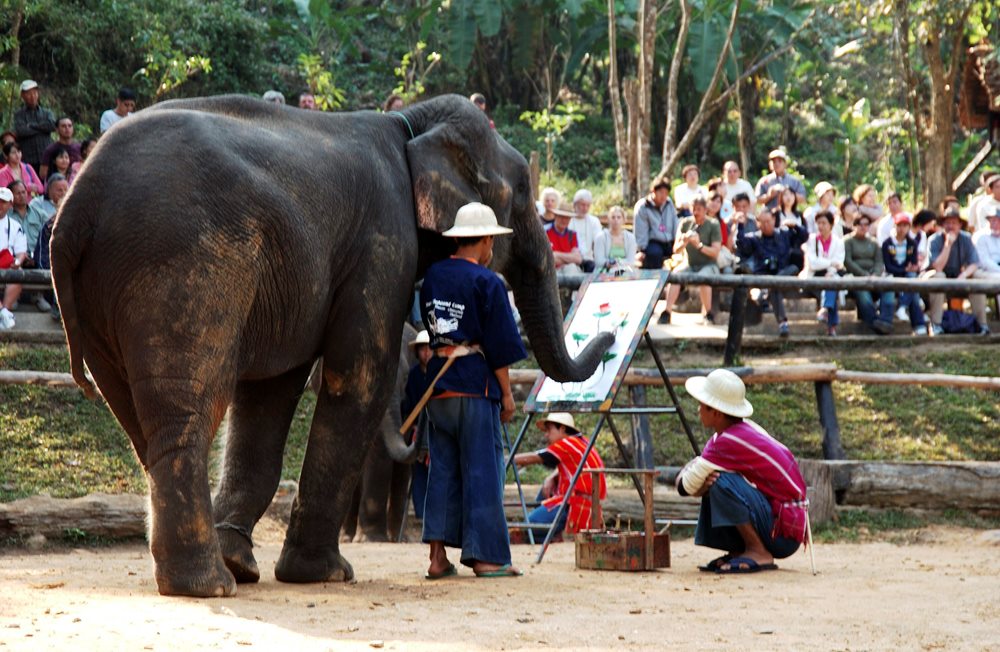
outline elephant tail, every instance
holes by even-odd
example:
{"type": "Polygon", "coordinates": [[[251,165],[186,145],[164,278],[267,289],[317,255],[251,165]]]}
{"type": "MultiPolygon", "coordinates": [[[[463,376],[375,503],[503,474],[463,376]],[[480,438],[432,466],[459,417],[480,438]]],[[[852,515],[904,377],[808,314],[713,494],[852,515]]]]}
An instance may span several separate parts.
{"type": "Polygon", "coordinates": [[[50,258],[52,279],[66,336],[72,377],[88,399],[95,400],[99,394],[95,385],[85,372],[83,358],[83,341],[74,289],[74,274],[93,236],[93,228],[86,213],[77,210],[82,204],[66,201],[55,222],[50,243],[50,258]]]}

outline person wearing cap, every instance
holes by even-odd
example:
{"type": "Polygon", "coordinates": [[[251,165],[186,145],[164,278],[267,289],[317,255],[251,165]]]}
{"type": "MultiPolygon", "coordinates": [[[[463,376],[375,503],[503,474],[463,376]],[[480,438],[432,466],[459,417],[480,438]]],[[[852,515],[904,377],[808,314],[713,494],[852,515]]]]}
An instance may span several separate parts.
{"type": "Polygon", "coordinates": [[[501,422],[509,423],[516,411],[507,367],[527,356],[503,283],[491,269],[494,237],[512,233],[511,229],[498,225],[494,210],[481,203],[469,203],[458,210],[453,227],[441,235],[455,239],[457,253],[428,267],[420,293],[421,314],[434,353],[427,370],[436,378],[433,395],[426,408],[430,423],[429,452],[431,461],[424,510],[423,541],[430,545],[430,564],[425,577],[434,580],[456,574],[455,566],[448,561],[446,546],[461,548],[461,563],[472,568],[477,576],[498,577],[521,575],[511,564],[510,545],[503,504],[505,469],[501,422]]]}
{"type": "Polygon", "coordinates": [[[1000,206],[994,212],[988,216],[989,229],[985,231],[979,230],[971,237],[976,248],[982,271],[993,276],[1000,276],[1000,206]]]}
{"type": "Polygon", "coordinates": [[[683,218],[691,215],[692,202],[697,196],[707,200],[708,191],[705,187],[699,184],[700,176],[700,170],[697,165],[689,164],[683,167],[681,174],[683,182],[674,189],[674,204],[677,210],[678,217],[683,218]]]}
{"type": "MultiPolygon", "coordinates": [[[[409,370],[405,387],[401,412],[404,420],[416,407],[434,378],[428,371],[428,365],[433,356],[427,331],[422,329],[408,345],[418,361],[409,370]]],[[[419,519],[423,519],[424,502],[426,495],[429,461],[426,451],[422,449],[417,460],[412,466],[412,476],[411,492],[415,516],[419,519]]],[[[418,420],[413,429],[412,437],[417,437],[417,429],[424,426],[424,422],[418,420]]],[[[424,447],[428,443],[424,437],[424,447]]]]}
{"type": "MultiPolygon", "coordinates": [[[[670,178],[665,174],[661,174],[651,182],[650,193],[635,204],[633,216],[633,227],[638,249],[641,255],[642,269],[661,270],[665,261],[672,255],[675,236],[679,221],[675,207],[670,198],[670,178]]],[[[659,323],[669,323],[669,315],[660,315],[659,323]]]]}
{"type": "Polygon", "coordinates": [[[115,107],[107,110],[102,113],[99,127],[102,134],[124,118],[129,116],[134,112],[136,104],[136,94],[131,88],[123,87],[119,89],[115,102],[115,107]]]}
{"type": "Polygon", "coordinates": [[[769,168],[771,172],[759,180],[756,189],[757,202],[773,209],[778,207],[780,189],[774,187],[779,185],[785,188],[789,188],[794,191],[800,204],[805,205],[807,200],[805,188],[801,181],[792,175],[787,173],[787,155],[783,150],[775,149],[769,153],[769,168]]]}
{"type": "MultiPolygon", "coordinates": [[[[881,253],[885,271],[891,276],[899,278],[917,278],[920,269],[919,256],[919,243],[910,235],[911,219],[909,213],[901,212],[894,219],[894,232],[881,243],[881,253]]],[[[928,330],[919,295],[914,292],[885,292],[880,305],[880,316],[874,327],[881,332],[890,333],[894,309],[903,311],[903,316],[908,315],[914,335],[928,335],[928,330]],[[888,324],[886,329],[879,324],[888,324]],[[899,300],[895,301],[898,293],[899,300]]],[[[862,215],[859,220],[868,218],[862,215]]]]}
{"type": "MultiPolygon", "coordinates": [[[[929,266],[925,278],[980,278],[988,276],[979,269],[979,257],[970,235],[963,230],[964,219],[959,211],[951,209],[941,217],[941,229],[931,237],[928,244],[929,252],[929,266]]],[[[929,308],[934,336],[945,333],[942,326],[944,297],[944,293],[933,292],[929,294],[929,308]]],[[[983,294],[973,293],[968,296],[979,327],[979,334],[987,336],[990,332],[985,311],[985,298],[983,294]]]]}
{"type": "Polygon", "coordinates": [[[580,273],[583,260],[577,233],[570,228],[570,224],[573,218],[574,213],[556,207],[553,211],[555,215],[553,222],[545,226],[546,235],[552,248],[556,271],[557,275],[576,274],[580,273]]]}
{"type": "MultiPolygon", "coordinates": [[[[815,216],[818,212],[826,210],[834,214],[835,218],[839,223],[839,211],[835,203],[836,195],[835,187],[827,181],[822,181],[815,185],[814,192],[816,199],[816,203],[806,209],[803,215],[804,226],[809,233],[816,233],[815,216]]],[[[836,227],[834,230],[835,235],[844,232],[836,227]]]]}
{"type": "Polygon", "coordinates": [[[699,402],[699,416],[703,425],[715,432],[700,454],[682,468],[675,484],[680,495],[701,497],[701,507],[695,532],[695,544],[725,551],[723,555],[698,568],[703,571],[724,574],[753,572],[777,569],[774,560],[791,556],[806,539],[807,517],[806,485],[795,458],[789,450],[749,418],[754,409],[746,398],[744,382],[730,370],[718,369],[705,376],[692,377],[685,382],[686,391],[699,402]]]}
{"type": "MultiPolygon", "coordinates": [[[[560,505],[570,490],[570,482],[582,462],[585,469],[604,469],[604,464],[595,448],[584,458],[588,442],[582,437],[571,413],[551,413],[535,424],[543,433],[547,447],[528,453],[520,453],[514,456],[514,463],[519,467],[540,464],[555,470],[544,481],[538,496],[539,505],[527,516],[530,523],[554,523],[560,505]]],[[[564,532],[571,534],[590,527],[592,509],[593,483],[596,477],[600,485],[600,499],[606,498],[607,488],[604,474],[581,473],[569,499],[567,506],[552,533],[553,539],[564,532]]]]}
{"type": "MultiPolygon", "coordinates": [[[[13,197],[11,190],[5,187],[0,187],[0,269],[20,270],[27,256],[27,243],[25,234],[20,224],[9,215],[9,211],[12,205],[13,197]]],[[[0,330],[9,330],[15,326],[15,320],[12,310],[22,291],[22,285],[10,283],[6,286],[0,304],[0,330]]]]}
{"type": "Polygon", "coordinates": [[[586,189],[579,189],[575,194],[573,200],[573,217],[570,221],[569,228],[577,234],[578,244],[583,261],[580,266],[583,272],[588,273],[593,272],[595,267],[595,242],[599,234],[603,231],[603,227],[599,219],[590,213],[593,200],[591,192],[586,189]]]}
{"type": "Polygon", "coordinates": [[[1000,174],[993,174],[987,179],[986,184],[987,194],[985,194],[975,203],[974,212],[971,208],[969,213],[974,227],[974,232],[981,232],[988,233],[991,229],[990,218],[1000,210],[1000,174]]]}
{"type": "Polygon", "coordinates": [[[51,142],[51,135],[57,128],[55,116],[52,111],[40,105],[40,90],[38,84],[33,80],[24,80],[21,84],[20,88],[23,105],[14,115],[14,129],[24,162],[31,166],[35,170],[39,170],[42,159],[42,155],[51,142]]]}

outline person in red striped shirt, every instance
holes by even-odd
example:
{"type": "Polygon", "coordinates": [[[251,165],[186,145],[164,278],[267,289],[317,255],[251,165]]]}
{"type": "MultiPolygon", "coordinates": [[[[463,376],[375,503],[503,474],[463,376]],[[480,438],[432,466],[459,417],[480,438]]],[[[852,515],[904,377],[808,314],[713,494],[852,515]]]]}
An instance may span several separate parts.
{"type": "MultiPolygon", "coordinates": [[[[542,503],[527,516],[530,523],[554,523],[559,507],[570,488],[570,482],[581,462],[588,443],[575,425],[572,413],[552,413],[536,423],[542,431],[548,446],[535,452],[517,454],[513,461],[520,467],[537,464],[556,469],[544,481],[538,500],[542,503]]],[[[568,504],[553,533],[553,539],[564,532],[572,534],[589,527],[591,519],[593,483],[595,476],[600,483],[600,499],[605,499],[607,491],[604,474],[582,473],[570,496],[568,504]]],[[[585,468],[604,468],[604,464],[596,450],[592,449],[586,459],[585,468]]]]}
{"type": "Polygon", "coordinates": [[[703,497],[695,535],[695,544],[723,550],[727,553],[698,568],[703,571],[721,573],[749,573],[776,569],[775,558],[785,558],[793,554],[806,539],[807,517],[806,485],[793,454],[748,417],[753,413],[753,406],[746,400],[744,383],[735,373],[718,368],[707,376],[692,377],[685,382],[685,389],[700,403],[699,416],[702,424],[715,432],[700,455],[687,464],[678,475],[677,488],[680,494],[703,497]]]}

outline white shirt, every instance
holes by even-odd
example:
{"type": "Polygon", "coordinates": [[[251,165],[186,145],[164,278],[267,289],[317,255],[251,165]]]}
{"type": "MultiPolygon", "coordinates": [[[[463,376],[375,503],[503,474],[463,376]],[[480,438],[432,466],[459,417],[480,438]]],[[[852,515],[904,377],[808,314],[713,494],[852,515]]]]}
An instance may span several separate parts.
{"type": "Polygon", "coordinates": [[[584,260],[589,260],[593,261],[595,257],[594,250],[594,242],[603,229],[603,226],[598,218],[588,213],[583,218],[576,215],[570,220],[569,229],[577,233],[578,246],[584,260]]]}
{"type": "Polygon", "coordinates": [[[690,210],[690,206],[693,200],[697,197],[701,197],[707,200],[708,194],[706,187],[698,185],[691,189],[686,182],[675,188],[674,193],[674,204],[678,209],[685,207],[690,210]]]}
{"type": "Polygon", "coordinates": [[[888,214],[878,220],[876,228],[876,238],[880,246],[887,238],[888,238],[894,234],[895,229],[894,216],[890,214],[888,214]]]}
{"type": "Polygon", "coordinates": [[[126,116],[122,116],[116,113],[114,109],[109,109],[102,113],[100,124],[100,132],[104,133],[112,126],[121,120],[125,117],[132,115],[130,111],[126,116]]]}
{"type": "Polygon", "coordinates": [[[0,250],[8,248],[15,257],[19,255],[27,253],[27,241],[26,236],[19,222],[9,217],[5,214],[0,220],[0,250]]]}
{"type": "MultiPolygon", "coordinates": [[[[818,203],[808,207],[804,212],[803,217],[804,226],[809,234],[819,233],[815,223],[815,215],[823,209],[818,203]]],[[[843,239],[842,219],[838,209],[835,205],[831,204],[826,210],[832,213],[834,217],[834,221],[833,236],[839,239],[843,239]]]]}
{"type": "Polygon", "coordinates": [[[970,210],[970,221],[972,222],[975,232],[983,231],[989,234],[990,228],[988,217],[997,213],[1000,209],[1000,201],[995,200],[991,194],[990,196],[985,196],[978,201],[974,207],[974,212],[970,210]]]}
{"type": "Polygon", "coordinates": [[[725,190],[725,195],[726,201],[732,202],[736,195],[741,194],[746,194],[750,201],[750,210],[753,211],[755,207],[757,199],[755,190],[749,182],[741,178],[734,184],[729,184],[724,182],[722,186],[725,190]]]}
{"type": "Polygon", "coordinates": [[[985,231],[978,231],[972,236],[972,241],[976,248],[979,259],[979,268],[989,273],[1000,274],[1000,235],[994,235],[990,230],[985,231]]]}

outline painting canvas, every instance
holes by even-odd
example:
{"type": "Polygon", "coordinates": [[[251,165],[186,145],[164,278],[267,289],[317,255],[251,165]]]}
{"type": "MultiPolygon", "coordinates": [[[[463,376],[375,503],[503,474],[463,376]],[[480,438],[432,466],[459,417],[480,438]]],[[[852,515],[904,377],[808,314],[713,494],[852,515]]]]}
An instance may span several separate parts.
{"type": "Polygon", "coordinates": [[[578,296],[566,319],[565,338],[567,349],[573,354],[581,351],[598,332],[617,330],[615,342],[604,355],[602,362],[591,377],[582,382],[560,383],[544,376],[537,381],[528,397],[525,408],[529,412],[554,411],[598,411],[608,409],[626,372],[665,283],[665,274],[657,271],[635,271],[626,276],[598,276],[581,286],[578,296]]]}

